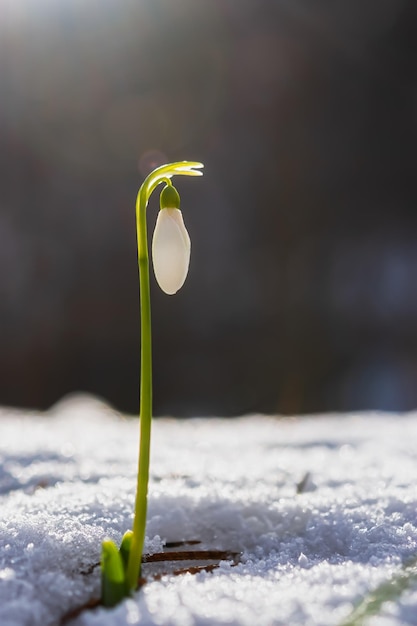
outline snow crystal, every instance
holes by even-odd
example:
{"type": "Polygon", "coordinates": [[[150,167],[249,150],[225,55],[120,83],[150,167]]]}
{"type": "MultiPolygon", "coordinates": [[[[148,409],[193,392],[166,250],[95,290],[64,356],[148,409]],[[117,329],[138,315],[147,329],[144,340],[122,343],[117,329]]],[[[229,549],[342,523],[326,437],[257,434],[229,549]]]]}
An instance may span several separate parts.
{"type": "MultiPolygon", "coordinates": [[[[173,576],[179,564],[145,564],[143,571],[149,582],[136,594],[113,609],[86,609],[65,623],[71,626],[124,626],[130,625],[199,626],[231,624],[238,626],[307,625],[334,626],[347,618],[356,603],[417,556],[417,492],[412,480],[417,474],[417,415],[366,414],[283,419],[255,416],[233,419],[154,420],[146,549],[147,553],[163,552],[166,542],[200,541],[183,549],[222,550],[239,553],[238,559],[219,557],[217,570],[173,576]]],[[[63,617],[100,595],[99,561],[101,541],[107,536],[118,542],[132,523],[138,441],[138,420],[118,415],[103,403],[87,396],[64,399],[48,413],[36,414],[0,409],[0,626],[51,626],[63,623],[63,617]]],[[[396,599],[382,605],[380,614],[366,623],[416,624],[417,589],[412,586],[396,599]]]]}

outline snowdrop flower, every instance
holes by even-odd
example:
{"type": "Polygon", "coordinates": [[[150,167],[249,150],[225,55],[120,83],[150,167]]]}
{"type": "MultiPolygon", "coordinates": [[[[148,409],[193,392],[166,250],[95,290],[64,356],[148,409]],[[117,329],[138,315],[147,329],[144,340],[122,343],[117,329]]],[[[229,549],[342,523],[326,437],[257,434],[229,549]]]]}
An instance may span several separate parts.
{"type": "Polygon", "coordinates": [[[177,190],[172,186],[171,178],[178,175],[191,176],[202,176],[203,163],[191,161],[181,161],[160,166],[151,172],[142,183],[136,197],[136,225],[139,279],[140,287],[141,335],[140,396],[140,410],[139,414],[140,434],[137,485],[132,531],[126,531],[119,548],[110,540],[105,540],[102,545],[101,571],[102,575],[102,604],[107,607],[114,606],[137,590],[141,572],[142,556],[144,551],[147,511],[152,413],[152,349],[148,238],[146,211],[150,197],[155,189],[162,183],[166,185],[160,195],[160,207],[152,243],[152,252],[155,275],[160,287],[168,294],[175,294],[184,282],[188,271],[191,243],[179,208],[180,202],[177,190]]]}
{"type": "Polygon", "coordinates": [[[170,183],[162,191],[160,198],[160,206],[152,242],[152,254],[155,277],[162,290],[169,295],[175,294],[183,285],[187,276],[190,258],[191,242],[183,220],[182,213],[179,207],[180,200],[177,190],[170,183]]]}

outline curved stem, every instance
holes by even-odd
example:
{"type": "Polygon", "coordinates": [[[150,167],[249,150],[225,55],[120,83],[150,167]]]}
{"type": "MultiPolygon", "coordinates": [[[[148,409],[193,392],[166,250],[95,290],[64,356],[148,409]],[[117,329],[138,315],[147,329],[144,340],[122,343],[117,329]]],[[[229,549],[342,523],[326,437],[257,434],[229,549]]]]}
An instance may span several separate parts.
{"type": "Polygon", "coordinates": [[[151,172],[140,187],[136,202],[136,217],[138,261],[140,288],[141,337],[140,410],[140,439],[136,496],[133,526],[133,534],[129,557],[126,577],[128,589],[132,591],[136,590],[141,568],[141,563],[144,545],[146,524],[150,453],[152,406],[152,361],[149,259],[147,237],[146,210],[149,199],[152,193],[161,182],[169,183],[169,179],[174,175],[198,176],[202,174],[198,169],[204,166],[200,163],[184,161],[162,166],[151,172]]]}

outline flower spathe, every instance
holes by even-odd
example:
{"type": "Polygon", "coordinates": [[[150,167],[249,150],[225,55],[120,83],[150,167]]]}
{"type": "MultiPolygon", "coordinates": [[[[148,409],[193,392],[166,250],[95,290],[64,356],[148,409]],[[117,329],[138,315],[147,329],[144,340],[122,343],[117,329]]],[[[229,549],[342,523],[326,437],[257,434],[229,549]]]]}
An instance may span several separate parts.
{"type": "Polygon", "coordinates": [[[169,295],[175,294],[183,285],[187,276],[190,258],[191,244],[190,238],[184,224],[181,210],[177,208],[161,208],[158,214],[152,242],[152,254],[154,271],[157,282],[163,291],[169,295]]]}

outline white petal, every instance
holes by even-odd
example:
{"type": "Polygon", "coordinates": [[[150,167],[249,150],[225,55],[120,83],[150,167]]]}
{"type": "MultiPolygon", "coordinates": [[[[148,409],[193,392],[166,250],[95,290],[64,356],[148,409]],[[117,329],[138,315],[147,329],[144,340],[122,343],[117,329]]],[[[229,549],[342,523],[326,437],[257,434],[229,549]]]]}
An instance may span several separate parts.
{"type": "Polygon", "coordinates": [[[164,208],[159,211],[153,236],[152,247],[152,254],[154,271],[156,279],[159,285],[164,292],[170,295],[175,294],[183,285],[187,275],[189,265],[191,244],[189,236],[184,224],[181,209],[164,208]]]}

